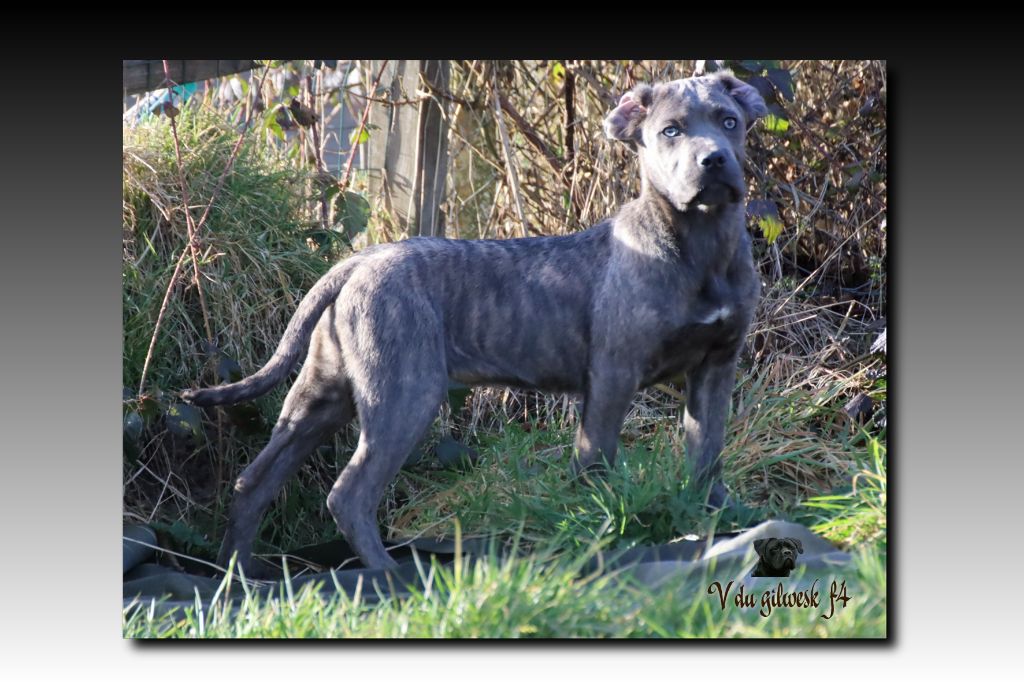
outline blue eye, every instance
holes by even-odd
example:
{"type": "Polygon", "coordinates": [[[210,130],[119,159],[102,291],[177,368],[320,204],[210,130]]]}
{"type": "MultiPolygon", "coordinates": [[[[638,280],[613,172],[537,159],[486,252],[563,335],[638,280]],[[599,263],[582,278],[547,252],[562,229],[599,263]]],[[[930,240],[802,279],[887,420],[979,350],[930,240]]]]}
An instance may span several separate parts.
{"type": "Polygon", "coordinates": [[[737,119],[733,117],[728,117],[723,120],[723,125],[726,129],[731,130],[735,128],[737,124],[737,119]]]}
{"type": "Polygon", "coordinates": [[[680,129],[675,126],[667,126],[661,133],[667,137],[678,137],[681,133],[680,129]]]}

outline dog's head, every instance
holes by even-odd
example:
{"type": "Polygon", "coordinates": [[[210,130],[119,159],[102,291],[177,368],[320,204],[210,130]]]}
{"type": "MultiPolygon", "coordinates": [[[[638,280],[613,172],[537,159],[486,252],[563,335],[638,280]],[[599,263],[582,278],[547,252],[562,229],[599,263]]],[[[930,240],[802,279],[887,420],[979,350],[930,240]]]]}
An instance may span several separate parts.
{"type": "Polygon", "coordinates": [[[766,538],[754,540],[754,548],[764,564],[777,571],[789,571],[795,567],[797,554],[803,554],[802,542],[795,538],[766,538]]]}
{"type": "Polygon", "coordinates": [[[755,120],[767,113],[766,105],[757,90],[725,70],[710,75],[690,78],[654,85],[640,84],[620,98],[618,106],[605,118],[604,129],[607,137],[625,142],[638,152],[645,180],[680,212],[702,205],[709,206],[742,202],[746,191],[743,176],[746,131],[755,120]]]}

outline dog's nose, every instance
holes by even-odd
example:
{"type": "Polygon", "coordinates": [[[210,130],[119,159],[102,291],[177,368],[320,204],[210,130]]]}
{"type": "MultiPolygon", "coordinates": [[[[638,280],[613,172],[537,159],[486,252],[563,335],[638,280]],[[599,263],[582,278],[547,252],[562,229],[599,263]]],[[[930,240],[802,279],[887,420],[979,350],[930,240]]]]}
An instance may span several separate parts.
{"type": "Polygon", "coordinates": [[[724,167],[726,159],[723,151],[717,150],[706,154],[699,159],[700,165],[706,168],[717,167],[724,167]]]}

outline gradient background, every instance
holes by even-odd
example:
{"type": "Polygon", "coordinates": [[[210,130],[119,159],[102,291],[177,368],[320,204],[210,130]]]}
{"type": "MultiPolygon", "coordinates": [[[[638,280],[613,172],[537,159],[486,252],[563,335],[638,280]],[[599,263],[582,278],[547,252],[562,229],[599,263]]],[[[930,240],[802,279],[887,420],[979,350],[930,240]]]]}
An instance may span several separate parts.
{"type": "MultiPolygon", "coordinates": [[[[708,40],[677,48],[681,28],[665,21],[657,43],[687,56],[839,56],[889,58],[891,297],[890,517],[890,642],[881,644],[710,644],[454,645],[445,643],[329,646],[145,645],[120,639],[121,447],[119,64],[120,58],[156,55],[210,57],[289,50],[269,36],[261,46],[208,47],[205,55],[182,55],[178,45],[153,43],[147,28],[124,28],[106,41],[123,53],[95,59],[89,51],[104,39],[71,37],[72,54],[6,61],[16,73],[3,109],[3,234],[0,270],[3,466],[0,488],[3,557],[0,629],[5,667],[13,673],[94,672],[113,679],[181,679],[183,675],[290,679],[316,672],[334,678],[532,677],[546,673],[599,680],[641,675],[676,680],[707,674],[778,680],[809,673],[837,681],[894,672],[972,674],[987,668],[1012,669],[1019,656],[1021,627],[1015,578],[1024,558],[1018,534],[1024,474],[1020,443],[1023,322],[1020,277],[1022,264],[1020,88],[1001,47],[1020,41],[966,19],[957,28],[887,26],[864,41],[803,25],[768,35],[759,24],[746,39],[732,31],[725,46],[708,40]]],[[[436,41],[353,44],[344,41],[292,49],[296,56],[343,53],[353,57],[486,54],[488,41],[505,42],[515,58],[551,48],[517,47],[511,32],[503,39],[477,34],[480,47],[459,41],[458,54],[438,54],[436,41]]],[[[584,33],[576,19],[571,26],[531,27],[532,45],[562,45],[565,33],[584,33]]],[[[589,41],[566,53],[588,57],[589,41]]],[[[652,58],[652,52],[634,44],[629,50],[652,58]]]]}

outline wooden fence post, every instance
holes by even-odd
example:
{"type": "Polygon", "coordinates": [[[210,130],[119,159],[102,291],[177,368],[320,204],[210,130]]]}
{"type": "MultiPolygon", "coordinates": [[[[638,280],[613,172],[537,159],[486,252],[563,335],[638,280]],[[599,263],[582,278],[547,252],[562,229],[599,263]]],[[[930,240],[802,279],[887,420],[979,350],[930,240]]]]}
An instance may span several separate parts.
{"type": "MultiPolygon", "coordinates": [[[[377,128],[371,131],[368,146],[368,166],[371,194],[383,196],[386,208],[396,217],[411,236],[444,236],[445,229],[440,207],[444,197],[447,174],[447,121],[448,101],[439,96],[428,96],[433,91],[447,91],[450,77],[450,64],[444,60],[401,60],[388,63],[381,82],[390,92],[389,99],[396,102],[408,102],[419,98],[418,91],[428,94],[416,104],[376,105],[371,109],[370,123],[377,128]]],[[[375,73],[381,67],[379,61],[371,63],[369,71],[375,73]]]]}

